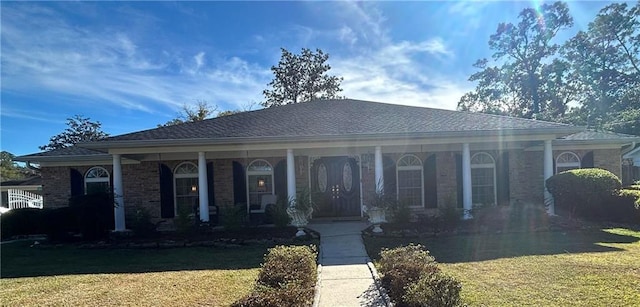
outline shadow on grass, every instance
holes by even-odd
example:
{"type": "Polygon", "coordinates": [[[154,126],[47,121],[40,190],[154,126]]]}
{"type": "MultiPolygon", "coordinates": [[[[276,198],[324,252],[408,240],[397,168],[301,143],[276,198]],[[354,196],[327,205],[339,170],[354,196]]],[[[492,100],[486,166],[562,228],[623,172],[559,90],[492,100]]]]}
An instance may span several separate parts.
{"type": "Polygon", "coordinates": [[[199,247],[156,249],[80,249],[74,246],[44,247],[30,247],[30,242],[16,242],[1,245],[1,278],[29,277],[80,274],[121,273],[133,273],[196,270],[231,270],[259,268],[264,255],[271,246],[263,245],[224,248],[216,247],[199,247]]]}
{"type": "Polygon", "coordinates": [[[379,253],[382,248],[391,248],[406,245],[410,243],[418,243],[424,245],[440,263],[453,263],[470,262],[533,255],[548,255],[572,253],[623,251],[625,249],[600,245],[609,243],[616,244],[632,243],[640,241],[639,237],[631,235],[622,235],[600,230],[594,230],[585,232],[544,232],[466,235],[448,236],[429,238],[398,238],[364,237],[365,245],[369,256],[373,259],[379,259],[379,253]]]}

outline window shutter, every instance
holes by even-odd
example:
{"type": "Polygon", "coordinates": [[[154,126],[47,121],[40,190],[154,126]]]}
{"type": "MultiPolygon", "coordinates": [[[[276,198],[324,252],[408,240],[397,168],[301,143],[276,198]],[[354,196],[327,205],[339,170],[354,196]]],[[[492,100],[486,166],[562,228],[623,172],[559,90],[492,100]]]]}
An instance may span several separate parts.
{"type": "MultiPolygon", "coordinates": [[[[384,187],[384,191],[386,195],[395,196],[397,191],[396,182],[396,167],[395,163],[392,159],[387,156],[383,156],[383,167],[384,187]]],[[[377,187],[377,182],[373,184],[377,187]]]]}
{"type": "Polygon", "coordinates": [[[288,199],[287,182],[287,175],[286,173],[287,169],[286,160],[282,159],[284,160],[279,161],[276,166],[274,170],[274,187],[275,193],[279,199],[288,199]]]}
{"type": "Polygon", "coordinates": [[[581,160],[581,168],[594,168],[594,160],[593,151],[590,151],[583,156],[581,160]]]}
{"type": "Polygon", "coordinates": [[[432,154],[425,160],[424,167],[424,180],[425,188],[424,186],[425,200],[425,208],[438,208],[437,199],[437,180],[436,159],[436,155],[432,154]]]}
{"type": "Polygon", "coordinates": [[[71,197],[76,196],[83,195],[84,193],[84,176],[77,169],[71,168],[70,169],[70,185],[71,197]]]}
{"type": "Polygon", "coordinates": [[[236,204],[242,204],[242,203],[246,204],[247,200],[245,170],[242,164],[236,161],[233,161],[233,180],[234,202],[236,204]]]}
{"type": "Polygon", "coordinates": [[[499,157],[496,172],[497,176],[496,180],[497,186],[497,197],[498,205],[509,205],[510,199],[510,191],[509,168],[509,156],[508,152],[503,152],[499,157]]]}
{"type": "Polygon", "coordinates": [[[215,204],[215,200],[214,179],[214,163],[212,162],[208,162],[206,166],[207,168],[207,174],[208,192],[208,196],[209,206],[214,206],[215,204]]]}
{"type": "Polygon", "coordinates": [[[167,165],[160,163],[159,166],[160,195],[161,218],[173,218],[175,215],[174,203],[173,180],[173,174],[171,170],[167,165]]]}
{"type": "Polygon", "coordinates": [[[462,167],[462,155],[460,154],[455,154],[456,171],[457,193],[457,204],[459,208],[463,208],[463,188],[462,167]]]}

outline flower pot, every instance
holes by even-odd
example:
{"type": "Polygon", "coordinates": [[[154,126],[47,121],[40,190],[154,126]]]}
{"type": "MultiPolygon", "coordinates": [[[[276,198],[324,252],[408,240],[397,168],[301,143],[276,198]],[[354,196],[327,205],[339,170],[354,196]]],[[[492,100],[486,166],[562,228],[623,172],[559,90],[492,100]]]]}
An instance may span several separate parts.
{"type": "Polygon", "coordinates": [[[369,222],[373,224],[374,226],[373,230],[371,230],[375,233],[382,233],[382,229],[380,228],[380,224],[382,223],[386,223],[386,211],[384,208],[374,207],[370,207],[368,208],[367,208],[366,212],[369,217],[369,222]]]}
{"type": "Polygon", "coordinates": [[[307,235],[304,231],[304,227],[308,224],[308,219],[311,214],[311,213],[307,211],[303,211],[292,207],[288,207],[286,211],[287,213],[291,218],[291,225],[298,228],[298,232],[296,234],[297,237],[307,235]]]}

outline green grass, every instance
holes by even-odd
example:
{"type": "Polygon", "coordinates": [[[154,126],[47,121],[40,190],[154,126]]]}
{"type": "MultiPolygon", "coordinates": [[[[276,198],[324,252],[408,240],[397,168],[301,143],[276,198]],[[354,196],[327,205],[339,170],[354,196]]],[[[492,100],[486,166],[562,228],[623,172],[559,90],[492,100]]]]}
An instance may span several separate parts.
{"type": "Polygon", "coordinates": [[[617,228],[579,232],[550,232],[468,235],[416,239],[402,238],[377,238],[365,237],[365,245],[370,256],[377,260],[381,248],[405,245],[412,242],[423,244],[441,265],[442,270],[456,277],[463,283],[462,295],[464,302],[472,306],[640,306],[640,231],[617,228]]]}
{"type": "Polygon", "coordinates": [[[165,249],[82,249],[72,246],[30,248],[28,243],[16,242],[1,245],[0,300],[3,306],[42,306],[46,305],[89,306],[127,305],[132,306],[225,306],[249,293],[258,274],[261,261],[269,246],[249,246],[229,248],[198,247],[165,249]]]}

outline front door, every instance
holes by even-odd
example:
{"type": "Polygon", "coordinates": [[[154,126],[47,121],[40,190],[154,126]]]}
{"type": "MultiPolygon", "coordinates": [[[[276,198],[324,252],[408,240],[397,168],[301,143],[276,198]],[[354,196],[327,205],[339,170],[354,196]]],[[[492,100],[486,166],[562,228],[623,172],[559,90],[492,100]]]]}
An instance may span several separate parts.
{"type": "Polygon", "coordinates": [[[313,162],[311,175],[312,181],[312,196],[317,207],[313,217],[331,217],[360,216],[360,175],[358,163],[355,158],[347,157],[325,157],[317,159],[313,162]]]}

